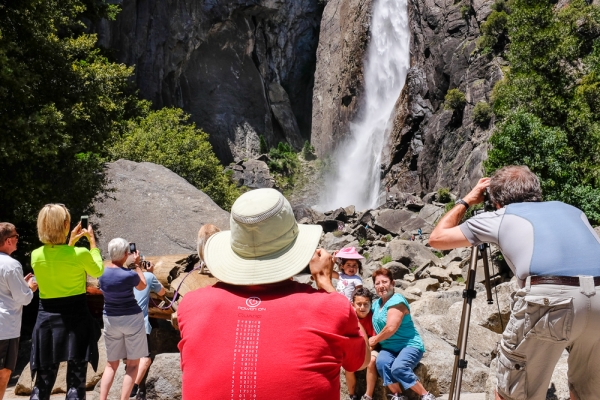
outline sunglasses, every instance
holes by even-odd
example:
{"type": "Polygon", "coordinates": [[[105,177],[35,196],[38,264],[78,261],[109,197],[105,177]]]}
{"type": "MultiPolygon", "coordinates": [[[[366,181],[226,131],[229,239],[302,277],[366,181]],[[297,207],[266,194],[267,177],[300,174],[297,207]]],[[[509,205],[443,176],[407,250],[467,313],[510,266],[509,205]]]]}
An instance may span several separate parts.
{"type": "Polygon", "coordinates": [[[20,236],[19,234],[15,234],[15,235],[10,236],[7,238],[12,238],[16,237],[16,238],[18,241],[20,236]]]}

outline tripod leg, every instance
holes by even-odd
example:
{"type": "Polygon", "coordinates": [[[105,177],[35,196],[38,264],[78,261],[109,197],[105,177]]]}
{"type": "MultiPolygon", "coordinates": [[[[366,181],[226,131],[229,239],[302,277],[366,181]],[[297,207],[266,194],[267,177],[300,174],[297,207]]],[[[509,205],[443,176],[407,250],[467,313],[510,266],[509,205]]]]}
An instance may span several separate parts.
{"type": "Polygon", "coordinates": [[[489,245],[485,243],[478,246],[481,253],[484,268],[485,284],[487,299],[487,304],[493,304],[493,300],[492,295],[490,278],[489,265],[488,261],[489,245]]]}
{"type": "Polygon", "coordinates": [[[471,255],[470,264],[468,272],[467,287],[463,292],[463,306],[458,336],[457,341],[457,345],[454,352],[455,357],[449,395],[449,400],[459,400],[460,396],[462,381],[463,369],[467,367],[466,354],[466,350],[468,335],[468,329],[470,320],[472,300],[476,295],[475,287],[478,252],[477,246],[471,247],[471,255]]]}

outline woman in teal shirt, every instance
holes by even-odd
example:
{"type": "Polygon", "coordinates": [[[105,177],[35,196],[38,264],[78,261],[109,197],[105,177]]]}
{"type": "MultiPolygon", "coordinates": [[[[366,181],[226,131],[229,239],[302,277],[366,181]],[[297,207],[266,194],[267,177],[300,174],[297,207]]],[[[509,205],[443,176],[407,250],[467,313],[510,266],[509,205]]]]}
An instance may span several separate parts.
{"type": "Polygon", "coordinates": [[[37,226],[39,239],[44,245],[32,252],[31,263],[39,287],[40,301],[36,323],[32,335],[32,350],[30,360],[31,375],[36,375],[35,383],[30,400],[45,400],[50,398],[50,394],[56,379],[60,362],[67,361],[67,399],[85,399],[85,392],[87,365],[89,361],[96,371],[98,363],[98,342],[100,335],[100,328],[89,312],[86,299],[86,278],[88,274],[94,277],[102,275],[104,268],[100,253],[96,246],[94,235],[91,225],[86,229],[82,229],[79,223],[71,233],[69,244],[65,243],[69,232],[71,219],[68,209],[63,204],[48,204],[43,207],[38,216],[37,226]],[[83,235],[88,238],[91,250],[73,246],[83,235]]]}
{"type": "Polygon", "coordinates": [[[381,297],[372,304],[373,315],[372,320],[375,331],[377,335],[370,338],[369,343],[372,349],[379,343],[381,348],[376,360],[377,369],[384,382],[393,395],[391,400],[407,400],[405,396],[401,395],[402,388],[411,389],[419,395],[422,400],[435,400],[435,397],[426,390],[413,372],[424,354],[425,349],[421,338],[415,327],[410,314],[410,310],[407,300],[399,294],[395,293],[391,271],[381,267],[372,274],[376,292],[381,297]]]}

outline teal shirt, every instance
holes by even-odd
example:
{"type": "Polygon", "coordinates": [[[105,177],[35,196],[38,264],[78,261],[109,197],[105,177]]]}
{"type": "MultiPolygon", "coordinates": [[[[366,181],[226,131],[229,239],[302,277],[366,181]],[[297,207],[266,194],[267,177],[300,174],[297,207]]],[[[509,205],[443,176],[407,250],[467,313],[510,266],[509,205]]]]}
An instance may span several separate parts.
{"type": "MultiPolygon", "coordinates": [[[[403,317],[401,324],[397,331],[389,338],[380,342],[382,348],[392,352],[397,352],[406,347],[413,347],[425,352],[424,344],[414,325],[410,312],[403,317]]],[[[402,295],[396,293],[381,307],[381,299],[377,299],[372,305],[372,310],[373,314],[372,321],[375,331],[378,335],[382,331],[386,324],[388,311],[389,308],[403,303],[411,311],[407,301],[402,295]]]]}

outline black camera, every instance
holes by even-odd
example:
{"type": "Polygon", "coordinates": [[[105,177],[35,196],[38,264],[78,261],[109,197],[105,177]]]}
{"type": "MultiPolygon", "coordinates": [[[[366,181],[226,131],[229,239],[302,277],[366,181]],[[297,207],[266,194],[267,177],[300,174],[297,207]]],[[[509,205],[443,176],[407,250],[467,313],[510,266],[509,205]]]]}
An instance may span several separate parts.
{"type": "Polygon", "coordinates": [[[129,249],[130,253],[135,253],[136,251],[136,244],[132,242],[133,243],[129,243],[129,249]]]}
{"type": "Polygon", "coordinates": [[[489,189],[490,188],[486,188],[483,194],[484,200],[483,204],[483,208],[485,212],[495,211],[496,209],[490,198],[489,189]]]}

